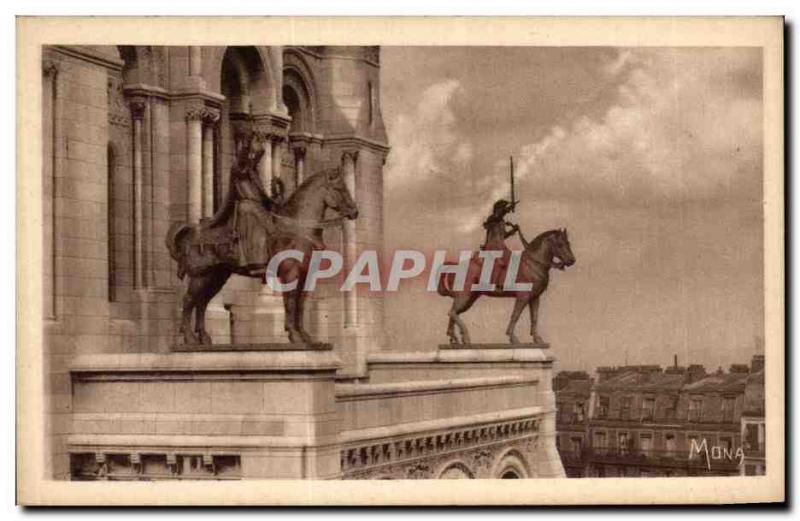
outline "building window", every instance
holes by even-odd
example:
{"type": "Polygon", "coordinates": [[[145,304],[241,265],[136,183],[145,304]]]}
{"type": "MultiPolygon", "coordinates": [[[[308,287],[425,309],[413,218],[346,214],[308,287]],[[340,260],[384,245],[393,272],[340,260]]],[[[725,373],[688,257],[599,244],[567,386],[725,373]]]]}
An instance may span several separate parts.
{"type": "Polygon", "coordinates": [[[606,433],[602,431],[594,432],[593,447],[596,452],[601,454],[605,453],[607,446],[607,442],[606,433]]]}
{"type": "Polygon", "coordinates": [[[689,402],[688,415],[688,421],[693,422],[699,422],[702,416],[703,400],[702,398],[691,398],[689,402]]]}
{"type": "Polygon", "coordinates": [[[577,402],[573,404],[573,410],[575,421],[580,422],[584,421],[584,402],[577,402]]]}
{"type": "Polygon", "coordinates": [[[667,399],[667,403],[664,409],[664,418],[671,420],[676,418],[676,416],[678,397],[676,396],[668,396],[667,399]]]}
{"type": "Polygon", "coordinates": [[[628,432],[618,432],[618,450],[620,454],[628,454],[630,449],[630,440],[628,432]]]}
{"type": "Polygon", "coordinates": [[[628,396],[624,396],[621,401],[621,419],[626,420],[630,419],[631,415],[631,411],[632,397],[628,396]]]}
{"type": "Polygon", "coordinates": [[[643,454],[647,454],[651,452],[653,448],[653,441],[652,434],[648,433],[641,433],[639,440],[639,449],[643,454]]]}
{"type": "Polygon", "coordinates": [[[734,419],[735,401],[735,397],[723,397],[722,404],[722,422],[732,422],[734,419]]]}
{"type": "Polygon", "coordinates": [[[598,396],[597,402],[597,406],[596,417],[601,419],[603,418],[607,418],[610,405],[610,400],[608,396],[598,396]]]}
{"type": "Polygon", "coordinates": [[[650,421],[654,419],[655,405],[655,399],[651,397],[645,397],[642,402],[642,421],[650,421]]]}
{"type": "Polygon", "coordinates": [[[582,453],[583,447],[583,438],[578,436],[571,438],[571,449],[573,453],[578,454],[582,453]]]}
{"type": "Polygon", "coordinates": [[[743,444],[746,451],[752,452],[756,451],[760,452],[764,452],[764,429],[763,424],[755,423],[746,423],[744,427],[743,444]]]}
{"type": "Polygon", "coordinates": [[[676,436],[672,433],[666,433],[665,436],[665,451],[670,454],[676,452],[676,436]]]}

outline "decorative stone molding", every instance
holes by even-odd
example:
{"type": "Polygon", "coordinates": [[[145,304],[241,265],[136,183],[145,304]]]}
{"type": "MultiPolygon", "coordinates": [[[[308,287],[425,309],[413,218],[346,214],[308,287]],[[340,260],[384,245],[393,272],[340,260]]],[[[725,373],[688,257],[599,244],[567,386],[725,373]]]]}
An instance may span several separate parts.
{"type": "Polygon", "coordinates": [[[128,108],[125,103],[125,98],[123,93],[122,78],[116,75],[108,74],[107,83],[108,120],[111,125],[126,127],[130,125],[130,118],[128,115],[128,108]]]}
{"type": "Polygon", "coordinates": [[[93,453],[80,452],[70,454],[70,474],[72,479],[82,481],[109,480],[148,480],[159,479],[180,480],[184,479],[195,480],[213,479],[222,480],[241,479],[241,458],[239,454],[181,453],[172,452],[166,453],[156,453],[120,452],[116,451],[112,453],[97,452],[93,453]]]}
{"type": "Polygon", "coordinates": [[[144,117],[147,105],[146,100],[141,98],[134,98],[129,101],[129,106],[133,120],[142,120],[144,117]]]}
{"type": "Polygon", "coordinates": [[[540,419],[526,418],[516,420],[422,434],[347,446],[341,450],[341,466],[344,479],[434,479],[438,477],[434,471],[448,462],[456,460],[466,467],[471,475],[488,477],[493,465],[499,455],[506,453],[509,447],[517,447],[521,454],[532,454],[539,436],[540,419]]]}

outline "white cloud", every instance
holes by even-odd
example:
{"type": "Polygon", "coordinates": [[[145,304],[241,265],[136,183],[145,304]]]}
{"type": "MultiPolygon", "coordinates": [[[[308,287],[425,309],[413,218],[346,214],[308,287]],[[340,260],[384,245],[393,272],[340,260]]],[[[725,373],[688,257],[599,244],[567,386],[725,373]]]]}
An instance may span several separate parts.
{"type": "Polygon", "coordinates": [[[471,144],[460,140],[457,135],[458,122],[451,103],[461,90],[461,84],[456,80],[448,80],[429,86],[421,95],[420,100],[414,109],[407,113],[402,113],[389,125],[392,148],[385,169],[385,176],[387,184],[390,189],[413,183],[419,183],[443,173],[448,173],[448,166],[464,166],[472,160],[473,152],[471,144]]]}
{"type": "MultiPolygon", "coordinates": [[[[519,159],[519,178],[534,194],[572,198],[599,198],[627,205],[641,205],[697,199],[731,198],[754,196],[745,189],[753,183],[743,182],[743,178],[760,179],[762,122],[761,101],[742,86],[741,77],[759,70],[753,52],[730,50],[659,50],[623,51],[602,68],[608,75],[620,75],[618,99],[600,118],[579,117],[560,126],[555,126],[540,140],[523,147],[519,159]]],[[[505,187],[499,186],[494,196],[505,196],[505,187]]],[[[497,172],[498,179],[505,174],[497,172]]]]}

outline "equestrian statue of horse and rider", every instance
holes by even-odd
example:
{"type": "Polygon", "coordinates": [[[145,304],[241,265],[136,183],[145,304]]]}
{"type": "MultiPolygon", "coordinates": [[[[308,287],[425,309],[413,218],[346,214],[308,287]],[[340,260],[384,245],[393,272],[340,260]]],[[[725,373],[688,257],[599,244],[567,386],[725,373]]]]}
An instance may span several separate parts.
{"type": "MultiPolygon", "coordinates": [[[[270,276],[293,288],[282,292],[285,314],[285,327],[290,343],[314,344],[304,327],[305,284],[313,251],[325,249],[322,233],[326,226],[338,225],[344,219],[357,219],[358,209],[338,167],[308,177],[288,198],[284,197],[282,184],[274,181],[269,196],[258,175],[258,164],[264,154],[263,142],[253,132],[238,142],[226,198],[215,215],[198,223],[177,223],[171,226],[166,237],[166,245],[172,257],[178,264],[178,278],[188,277],[187,289],[182,301],[182,317],[180,329],[185,344],[211,344],[212,340],[205,329],[205,313],[208,303],[222,288],[232,274],[259,279],[265,284],[270,276]],[[270,260],[280,252],[300,251],[302,260],[287,254],[273,273],[268,273],[270,260]],[[326,220],[325,215],[328,208],[338,213],[338,217],[326,220]],[[194,329],[191,324],[192,312],[195,316],[194,329]]],[[[469,332],[459,315],[468,310],[480,296],[516,298],[514,308],[506,333],[513,345],[519,342],[513,331],[525,306],[530,310],[531,334],[536,345],[544,343],[537,331],[537,315],[540,296],[548,286],[550,268],[564,269],[575,262],[565,230],[550,230],[527,242],[517,225],[506,221],[505,216],[515,208],[512,165],[512,201],[498,200],[485,224],[486,238],[481,250],[500,252],[490,274],[491,290],[480,284],[486,256],[477,254],[470,259],[463,288],[454,287],[454,272],[439,277],[437,293],[453,298],[447,331],[451,344],[470,344],[469,332]],[[516,232],[525,246],[518,263],[515,286],[504,287],[507,272],[512,265],[512,253],[504,242],[516,232]]]]}
{"type": "Polygon", "coordinates": [[[269,196],[259,177],[257,166],[265,152],[262,140],[253,132],[238,142],[226,198],[215,215],[198,223],[177,223],[170,227],[166,239],[166,245],[173,259],[178,262],[178,278],[188,277],[187,289],[182,301],[182,317],[180,329],[185,344],[211,344],[212,340],[205,329],[205,313],[208,303],[222,288],[232,274],[259,279],[265,283],[268,275],[274,275],[282,284],[289,285],[295,282],[294,289],[283,292],[285,327],[290,343],[314,344],[304,327],[303,313],[306,294],[303,290],[312,252],[326,248],[322,239],[323,227],[338,224],[342,218],[355,219],[358,215],[357,207],[338,168],[310,175],[285,201],[281,182],[274,182],[269,196]],[[288,257],[280,263],[275,274],[266,273],[270,259],[281,251],[302,251],[302,261],[288,257]],[[329,208],[341,217],[325,221],[324,217],[329,208]],[[196,324],[191,328],[191,317],[194,310],[196,324]]]}
{"type": "Polygon", "coordinates": [[[449,314],[447,334],[451,344],[471,344],[469,332],[459,315],[469,310],[481,295],[515,299],[514,307],[505,332],[511,344],[518,344],[519,340],[515,333],[516,323],[527,306],[530,314],[530,333],[534,344],[541,345],[546,343],[537,332],[539,299],[548,286],[550,268],[562,270],[574,264],[576,260],[572,252],[566,229],[556,229],[543,232],[528,243],[524,237],[518,225],[507,221],[505,217],[510,212],[514,212],[517,203],[514,192],[513,158],[511,164],[511,201],[500,199],[494,203],[492,212],[483,224],[487,234],[480,250],[500,252],[489,276],[490,289],[481,289],[481,276],[486,257],[477,253],[470,259],[464,285],[460,289],[454,287],[455,273],[447,273],[440,276],[437,287],[439,295],[453,297],[453,302],[449,314]],[[514,285],[504,288],[512,254],[504,241],[517,233],[524,247],[520,257],[514,285]]]}

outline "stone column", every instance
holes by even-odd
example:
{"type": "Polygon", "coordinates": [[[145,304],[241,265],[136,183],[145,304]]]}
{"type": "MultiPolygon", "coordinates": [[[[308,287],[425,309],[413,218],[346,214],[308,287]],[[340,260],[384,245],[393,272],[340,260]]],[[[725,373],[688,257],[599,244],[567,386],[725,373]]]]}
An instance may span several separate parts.
{"type": "Polygon", "coordinates": [[[144,229],[143,216],[143,147],[142,124],[147,107],[146,100],[142,98],[133,98],[130,103],[133,125],[133,178],[134,200],[134,287],[140,289],[144,287],[144,250],[143,233],[144,229]]]}
{"type": "Polygon", "coordinates": [[[58,91],[57,84],[59,65],[54,60],[44,59],[42,63],[43,69],[43,113],[47,119],[43,121],[43,226],[44,230],[43,255],[44,288],[43,295],[43,313],[45,319],[52,320],[57,319],[56,304],[56,259],[54,246],[56,237],[55,222],[55,191],[56,167],[58,152],[58,134],[56,130],[58,119],[58,91]]]}
{"type": "Polygon", "coordinates": [[[202,69],[202,51],[201,47],[197,46],[189,46],[189,76],[200,76],[202,69]]]}
{"type": "Polygon", "coordinates": [[[214,171],[215,127],[219,119],[219,111],[210,109],[205,112],[203,120],[202,165],[202,188],[203,196],[202,217],[209,217],[213,216],[214,210],[214,171]]]}
{"type": "Polygon", "coordinates": [[[190,109],[186,114],[187,126],[187,163],[188,199],[188,223],[197,223],[202,216],[203,199],[202,194],[202,180],[203,170],[202,143],[203,136],[202,121],[206,112],[203,107],[190,109]]]}
{"type": "MultiPolygon", "coordinates": [[[[349,273],[356,259],[357,253],[356,221],[347,219],[343,223],[343,239],[344,273],[349,273]]],[[[343,172],[346,186],[354,198],[356,193],[355,180],[356,165],[358,156],[358,150],[344,151],[342,158],[343,172]]],[[[358,324],[358,308],[357,293],[354,288],[352,291],[344,292],[344,328],[355,328],[358,324]]]]}
{"type": "MultiPolygon", "coordinates": [[[[281,172],[282,148],[283,136],[272,134],[272,164],[271,179],[280,178],[281,172]]],[[[264,187],[269,189],[269,186],[264,187]]]]}
{"type": "Polygon", "coordinates": [[[273,166],[272,159],[273,155],[272,150],[272,134],[263,130],[256,130],[256,136],[261,142],[264,148],[264,154],[257,166],[259,177],[263,187],[268,191],[270,188],[270,183],[272,176],[272,170],[273,166]]]}
{"type": "Polygon", "coordinates": [[[305,177],[305,166],[306,148],[304,145],[294,146],[293,149],[295,160],[295,188],[299,186],[303,181],[305,177]]]}

